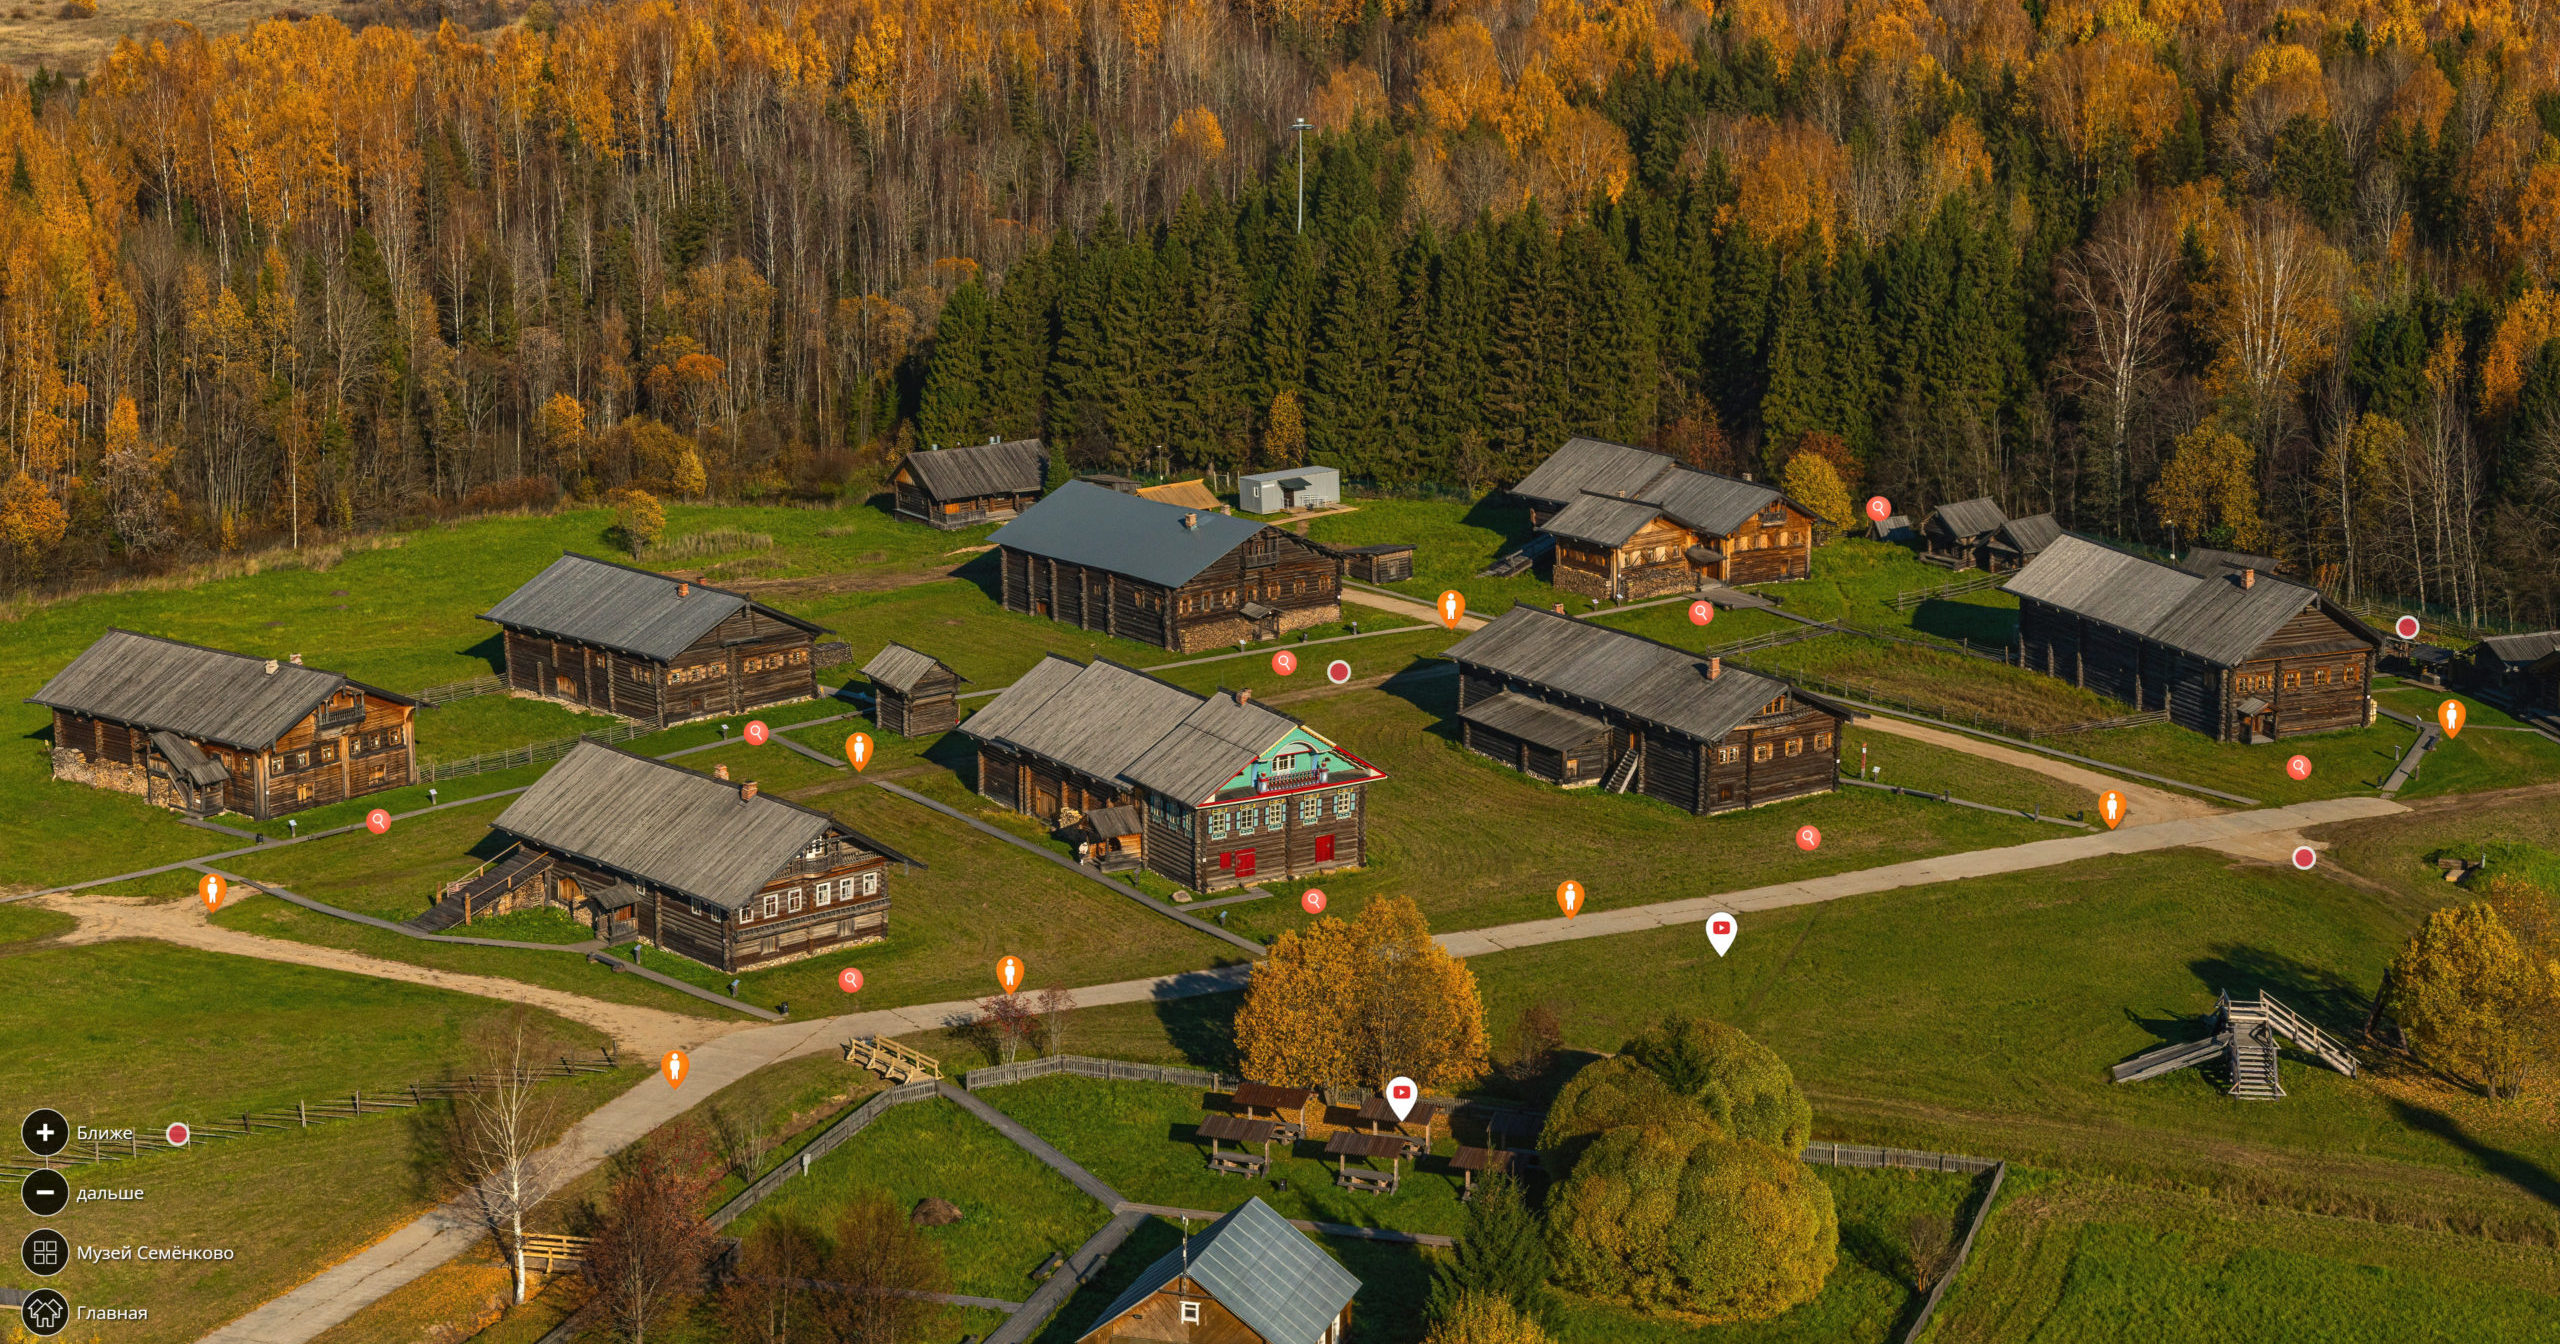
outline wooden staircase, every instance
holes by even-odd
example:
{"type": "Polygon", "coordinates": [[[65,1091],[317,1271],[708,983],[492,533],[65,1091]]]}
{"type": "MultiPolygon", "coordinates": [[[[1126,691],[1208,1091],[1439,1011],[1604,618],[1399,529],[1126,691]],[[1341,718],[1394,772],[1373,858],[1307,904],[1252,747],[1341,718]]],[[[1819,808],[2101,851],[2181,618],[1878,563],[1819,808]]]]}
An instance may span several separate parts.
{"type": "Polygon", "coordinates": [[[469,874],[440,888],[435,905],[406,922],[407,927],[423,932],[440,932],[485,911],[518,887],[538,879],[557,863],[553,854],[516,845],[469,874]]]}
{"type": "Polygon", "coordinates": [[[892,1084],[929,1080],[939,1081],[943,1076],[938,1061],[887,1037],[872,1036],[855,1038],[844,1044],[846,1062],[871,1070],[892,1084]]]}
{"type": "Polygon", "coordinates": [[[2286,1095],[2280,1083],[2280,1049],[2288,1043],[2316,1057],[2345,1076],[2356,1077],[2360,1066],[2350,1051],[2262,990],[2255,1000],[2233,1000],[2227,993],[2219,995],[2212,1020],[2213,1034],[2205,1039],[2163,1046],[2115,1066],[2111,1073],[2116,1083],[2138,1082],[2202,1063],[2218,1055],[2224,1059],[2228,1077],[2227,1094],[2241,1099],[2279,1099],[2286,1095]]]}
{"type": "Polygon", "coordinates": [[[1627,792],[1634,782],[1642,761],[1642,745],[1638,743],[1631,746],[1613,766],[1602,787],[1607,793],[1620,794],[1627,792]]]}

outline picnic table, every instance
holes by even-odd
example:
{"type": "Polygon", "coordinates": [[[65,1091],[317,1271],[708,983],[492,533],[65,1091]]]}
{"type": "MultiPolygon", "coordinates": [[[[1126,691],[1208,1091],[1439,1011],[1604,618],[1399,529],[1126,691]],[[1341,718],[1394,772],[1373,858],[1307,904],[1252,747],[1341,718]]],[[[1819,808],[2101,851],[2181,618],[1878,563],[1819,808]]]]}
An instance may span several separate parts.
{"type": "Polygon", "coordinates": [[[1434,1122],[1443,1109],[1438,1103],[1418,1100],[1410,1109],[1406,1118],[1399,1120],[1390,1104],[1383,1097],[1372,1097],[1361,1105],[1356,1113],[1358,1121],[1369,1125],[1373,1134],[1380,1133],[1379,1126],[1417,1124],[1423,1127],[1424,1133],[1420,1141],[1404,1138],[1406,1156],[1417,1156],[1431,1144],[1434,1122]]]}
{"type": "Polygon", "coordinates": [[[1270,1162],[1269,1145],[1284,1127],[1276,1122],[1228,1115],[1212,1115],[1204,1118],[1197,1128],[1198,1134],[1209,1139],[1213,1145],[1208,1167],[1214,1172],[1258,1177],[1266,1173],[1270,1162]],[[1230,1154],[1221,1151],[1221,1141],[1263,1145],[1262,1155],[1257,1157],[1247,1151],[1230,1154]]]}
{"type": "Polygon", "coordinates": [[[1366,1134],[1347,1129],[1336,1132],[1327,1142],[1324,1152],[1337,1157],[1337,1186],[1360,1192],[1393,1194],[1400,1188],[1400,1161],[1406,1154],[1407,1139],[1400,1135],[1366,1134]],[[1381,1175],[1371,1170],[1355,1173],[1348,1170],[1347,1161],[1352,1155],[1367,1159],[1386,1158],[1392,1163],[1390,1173],[1381,1175]]]}
{"type": "Polygon", "coordinates": [[[1304,1136],[1303,1110],[1315,1094],[1311,1089],[1282,1087],[1264,1083],[1248,1081],[1238,1085],[1230,1095],[1232,1104],[1241,1109],[1246,1118],[1251,1118],[1256,1110],[1272,1111],[1272,1120],[1287,1131],[1283,1137],[1292,1140],[1304,1136]],[[1283,1118],[1283,1112],[1297,1112],[1301,1119],[1292,1121],[1283,1118]]]}
{"type": "Polygon", "coordinates": [[[1461,1146],[1449,1161],[1450,1169],[1462,1172],[1462,1201],[1472,1196],[1472,1176],[1479,1171],[1511,1170],[1515,1165],[1513,1153],[1499,1148],[1461,1146]]]}

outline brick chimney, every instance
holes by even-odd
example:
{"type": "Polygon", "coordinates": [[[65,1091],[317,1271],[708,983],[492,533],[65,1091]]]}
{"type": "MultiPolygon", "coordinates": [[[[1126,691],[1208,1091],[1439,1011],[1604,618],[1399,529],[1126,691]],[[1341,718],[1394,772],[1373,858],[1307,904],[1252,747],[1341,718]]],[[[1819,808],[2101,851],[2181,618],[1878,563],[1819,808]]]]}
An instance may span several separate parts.
{"type": "Polygon", "coordinates": [[[1558,602],[1553,605],[1553,610],[1555,614],[1567,614],[1565,604],[1561,602],[1558,602]]]}
{"type": "Polygon", "coordinates": [[[1196,512],[1190,512],[1185,514],[1182,525],[1187,529],[1197,530],[1198,516],[1196,512]]]}
{"type": "Polygon", "coordinates": [[[1721,656],[1711,656],[1708,670],[1708,674],[1711,681],[1720,679],[1721,673],[1721,656]]]}
{"type": "Polygon", "coordinates": [[[1234,697],[1239,706],[1249,705],[1253,694],[1249,688],[1235,690],[1234,697]]]}
{"type": "Polygon", "coordinates": [[[728,765],[724,764],[717,764],[714,768],[714,778],[725,781],[730,778],[728,765]]]}
{"type": "Polygon", "coordinates": [[[278,661],[274,659],[269,659],[264,661],[264,672],[268,675],[273,675],[278,671],[279,667],[278,661]]]}
{"type": "Polygon", "coordinates": [[[678,595],[680,599],[684,598],[689,596],[690,588],[689,582],[679,582],[678,595]]]}
{"type": "Polygon", "coordinates": [[[292,665],[299,667],[304,665],[302,655],[297,652],[289,655],[289,660],[292,665]]]}
{"type": "Polygon", "coordinates": [[[2256,576],[2255,568],[2244,568],[2241,577],[2242,586],[2245,590],[2253,588],[2256,576]]]}
{"type": "Polygon", "coordinates": [[[758,785],[756,781],[750,780],[745,782],[740,786],[739,791],[742,802],[752,801],[758,794],[758,785]]]}

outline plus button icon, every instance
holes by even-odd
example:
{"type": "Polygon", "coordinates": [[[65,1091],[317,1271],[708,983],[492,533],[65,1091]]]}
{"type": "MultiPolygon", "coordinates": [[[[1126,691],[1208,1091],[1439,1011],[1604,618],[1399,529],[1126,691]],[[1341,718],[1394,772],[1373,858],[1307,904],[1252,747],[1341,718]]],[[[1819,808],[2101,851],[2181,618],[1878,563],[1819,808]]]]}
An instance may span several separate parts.
{"type": "Polygon", "coordinates": [[[21,1133],[22,1141],[29,1151],[39,1156],[51,1156],[63,1150],[70,1136],[69,1127],[61,1113],[50,1108],[40,1108],[27,1115],[22,1123],[21,1133]]]}

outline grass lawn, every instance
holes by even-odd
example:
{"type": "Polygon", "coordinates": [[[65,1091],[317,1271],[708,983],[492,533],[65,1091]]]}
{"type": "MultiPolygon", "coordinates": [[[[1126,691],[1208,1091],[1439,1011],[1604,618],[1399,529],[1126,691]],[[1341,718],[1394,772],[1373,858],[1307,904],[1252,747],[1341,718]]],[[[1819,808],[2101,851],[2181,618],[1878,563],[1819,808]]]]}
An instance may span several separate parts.
{"type": "MultiPolygon", "coordinates": [[[[1858,771],[1861,761],[1881,771],[1868,776],[1877,782],[1928,791],[1951,793],[1955,798],[2021,810],[2036,810],[2043,816],[2076,816],[2095,808],[2097,798],[2094,792],[2044,774],[1854,723],[1842,731],[1842,765],[1848,772],[1858,771]]],[[[2067,828],[2053,828],[2050,835],[2069,834],[2067,828]]]]}
{"type": "Polygon", "coordinates": [[[1891,705],[1899,700],[1958,722],[1989,721],[1984,725],[2016,736],[2023,730],[2042,731],[2130,714],[2130,707],[2058,679],[1951,652],[1856,636],[1835,634],[1744,654],[1740,662],[1771,675],[1812,678],[1816,692],[1831,682],[1850,695],[1891,705]]]}
{"type": "Polygon", "coordinates": [[[799,1216],[825,1232],[855,1192],[882,1189],[902,1212],[928,1196],[945,1199],[962,1209],[961,1221],[925,1233],[943,1249],[955,1293],[1021,1301],[1036,1287],[1029,1275],[1051,1252],[1069,1253],[1110,1220],[1110,1212],[956,1104],[931,1099],[890,1108],[860,1134],[813,1164],[809,1176],[791,1181],[731,1227],[731,1235],[748,1236],[758,1224],[783,1215],[799,1216]]]}
{"type": "Polygon", "coordinates": [[[465,1337],[477,1344],[532,1344],[564,1318],[585,1293],[583,1279],[563,1273],[555,1283],[546,1283],[538,1267],[531,1274],[532,1294],[522,1308],[511,1307],[512,1283],[509,1268],[490,1242],[483,1242],[468,1252],[395,1289],[313,1339],[313,1344],[442,1344],[465,1337]]]}
{"type": "MultiPolygon", "coordinates": [[[[171,1119],[212,1118],[367,1089],[389,1089],[469,1065],[465,1040],[471,1026],[508,1012],[507,1006],[473,996],[320,969],[228,956],[135,939],[83,946],[29,948],[8,959],[12,991],[0,1013],[0,1037],[11,1065],[0,1073],[0,1110],[18,1113],[50,1104],[79,1124],[157,1131],[171,1119]]],[[[565,1049],[591,1052],[605,1043],[594,1029],[544,1015],[543,1020],[565,1049]]]]}
{"type": "Polygon", "coordinates": [[[2369,727],[2311,734],[2259,745],[2215,741],[2188,729],[2164,723],[2043,739],[2041,744],[2104,762],[2258,800],[2269,807],[2322,798],[2374,793],[2415,739],[2416,731],[2386,718],[2369,727]],[[2287,761],[2296,753],[2310,759],[2314,769],[2307,779],[2295,782],[2287,772],[2287,761]]]}
{"type": "Polygon", "coordinates": [[[2404,1344],[2409,1341],[2545,1341],[2560,1339],[2560,1276],[2547,1249],[2500,1245],[2450,1233],[2394,1227],[2245,1206],[2177,1192],[2127,1190],[2113,1184],[2013,1171],[2011,1184],[1945,1302],[1933,1340],[1986,1344],[2033,1341],[2320,1341],[2341,1344],[2404,1344]]]}
{"type": "Polygon", "coordinates": [[[0,945],[20,944],[51,938],[75,928],[78,922],[70,915],[22,903],[0,905],[0,945]]]}
{"type": "Polygon", "coordinates": [[[1534,536],[1527,509],[1499,495],[1471,504],[1453,500],[1355,499],[1356,511],[1310,520],[1303,531],[1317,541],[1344,547],[1405,541],[1416,545],[1413,579],[1382,586],[1429,603],[1453,587],[1464,594],[1470,612],[1493,617],[1521,599],[1542,606],[1567,600],[1573,610],[1582,610],[1587,600],[1562,592],[1541,579],[1543,563],[1518,576],[1500,579],[1477,578],[1478,572],[1534,536]]]}

